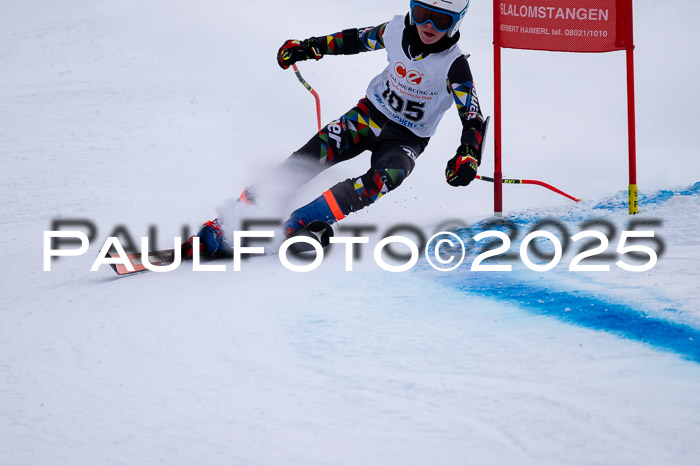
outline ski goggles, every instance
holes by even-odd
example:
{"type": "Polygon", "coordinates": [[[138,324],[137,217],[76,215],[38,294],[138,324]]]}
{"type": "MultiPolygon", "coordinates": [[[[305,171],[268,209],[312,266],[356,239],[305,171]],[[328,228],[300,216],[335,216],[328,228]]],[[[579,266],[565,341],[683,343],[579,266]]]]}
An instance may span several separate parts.
{"type": "Polygon", "coordinates": [[[418,25],[422,25],[428,22],[432,24],[435,29],[442,32],[447,31],[453,27],[461,18],[462,14],[460,13],[455,13],[431,7],[427,5],[411,0],[411,16],[414,22],[418,25]]]}

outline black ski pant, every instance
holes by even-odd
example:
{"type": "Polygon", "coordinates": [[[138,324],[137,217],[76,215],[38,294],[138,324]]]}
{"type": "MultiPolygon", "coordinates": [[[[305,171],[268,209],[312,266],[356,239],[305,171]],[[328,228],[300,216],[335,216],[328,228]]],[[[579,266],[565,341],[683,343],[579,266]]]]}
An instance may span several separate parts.
{"type": "Polygon", "coordinates": [[[278,173],[294,174],[300,185],[310,180],[324,170],[336,164],[353,158],[367,150],[371,151],[370,167],[367,172],[359,176],[349,178],[329,188],[344,215],[362,209],[399,186],[414,168],[416,159],[424,150],[430,138],[420,138],[406,128],[391,121],[371,104],[365,96],[347,113],[327,125],[277,168],[278,173]]]}

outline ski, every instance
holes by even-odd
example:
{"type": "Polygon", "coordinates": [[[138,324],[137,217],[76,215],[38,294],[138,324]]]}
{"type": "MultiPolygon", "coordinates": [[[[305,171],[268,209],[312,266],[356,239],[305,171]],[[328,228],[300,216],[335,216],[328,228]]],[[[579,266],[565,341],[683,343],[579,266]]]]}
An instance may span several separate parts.
{"type": "MultiPolygon", "coordinates": [[[[302,236],[311,238],[319,243],[323,249],[330,244],[330,239],[334,233],[332,227],[324,221],[314,221],[291,236],[290,238],[302,236]]],[[[141,272],[148,271],[147,267],[143,264],[141,253],[127,253],[126,258],[133,268],[133,270],[129,270],[125,263],[113,264],[109,264],[117,275],[129,275],[141,272]]],[[[148,254],[148,260],[151,265],[156,266],[164,266],[171,265],[175,259],[175,249],[166,249],[164,250],[150,251],[148,254]]],[[[301,254],[315,250],[313,246],[305,242],[298,242],[293,244],[289,247],[289,251],[296,254],[301,254]]],[[[278,254],[278,251],[261,254],[252,255],[251,257],[264,257],[278,254]]],[[[110,259],[119,259],[122,257],[117,253],[106,253],[110,259]]],[[[221,258],[229,258],[231,255],[222,255],[221,258]]],[[[183,259],[183,262],[192,260],[190,259],[183,259]]]]}
{"type": "MultiPolygon", "coordinates": [[[[128,269],[126,265],[122,263],[110,265],[117,275],[127,275],[145,271],[147,270],[146,266],[142,263],[141,253],[126,253],[126,258],[133,268],[133,271],[128,269]]],[[[148,253],[148,257],[149,263],[155,266],[164,266],[171,265],[174,261],[175,249],[152,251],[148,253]]],[[[107,256],[111,259],[120,259],[121,256],[117,253],[113,254],[108,252],[107,256]]]]}

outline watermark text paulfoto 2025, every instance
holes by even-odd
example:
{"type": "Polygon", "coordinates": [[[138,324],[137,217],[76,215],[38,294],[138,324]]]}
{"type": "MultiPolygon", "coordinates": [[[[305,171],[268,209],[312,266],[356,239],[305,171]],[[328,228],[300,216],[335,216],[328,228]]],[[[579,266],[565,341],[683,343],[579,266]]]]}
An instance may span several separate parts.
{"type": "MultiPolygon", "coordinates": [[[[290,271],[305,272],[317,269],[330,251],[340,247],[344,252],[344,271],[353,271],[353,265],[367,256],[367,251],[378,267],[389,272],[404,272],[412,269],[423,256],[432,269],[447,272],[466,267],[475,272],[506,272],[514,270],[514,262],[536,272],[546,272],[557,267],[567,267],[570,272],[608,272],[614,267],[631,272],[646,272],[653,268],[666,249],[665,243],[654,230],[663,226],[660,219],[632,218],[621,228],[606,218],[595,218],[582,222],[574,227],[552,217],[524,226],[511,220],[494,218],[474,225],[455,219],[439,223],[431,231],[406,223],[380,227],[365,224],[336,226],[330,245],[324,249],[314,238],[302,236],[285,239],[281,244],[272,241],[280,235],[279,220],[253,220],[242,222],[241,229],[230,232],[232,249],[228,258],[216,263],[204,263],[196,253],[191,265],[194,271],[228,271],[231,264],[234,272],[241,271],[244,259],[259,255],[277,255],[281,264],[290,271]],[[302,255],[292,253],[289,247],[298,242],[309,243],[311,251],[302,255]],[[572,257],[565,259],[568,252],[574,252],[572,257]],[[370,245],[370,234],[376,240],[370,245]]],[[[155,249],[153,238],[157,235],[157,227],[149,226],[149,236],[140,237],[138,249],[126,226],[117,225],[102,243],[100,250],[89,271],[97,271],[104,265],[120,263],[130,268],[126,253],[137,253],[146,268],[158,272],[171,272],[181,266],[180,243],[190,234],[184,226],[182,236],[173,238],[174,261],[167,265],[152,265],[148,259],[148,252],[155,249]],[[110,257],[109,250],[117,253],[110,257]]],[[[52,258],[83,256],[97,237],[97,225],[87,219],[57,219],[52,221],[50,230],[44,231],[43,257],[45,271],[51,271],[52,258]]]]}

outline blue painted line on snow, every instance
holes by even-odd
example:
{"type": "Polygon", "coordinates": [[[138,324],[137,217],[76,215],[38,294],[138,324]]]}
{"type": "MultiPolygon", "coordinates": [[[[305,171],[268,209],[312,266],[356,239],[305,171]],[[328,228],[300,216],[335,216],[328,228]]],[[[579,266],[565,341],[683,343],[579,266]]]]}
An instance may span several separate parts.
{"type": "MultiPolygon", "coordinates": [[[[670,189],[660,190],[650,195],[640,193],[638,202],[640,206],[658,206],[677,196],[700,196],[700,182],[696,182],[692,186],[671,190],[670,189]]],[[[610,210],[625,209],[627,204],[627,191],[621,191],[615,196],[607,199],[596,204],[592,209],[599,210],[610,210]]]]}
{"type": "MultiPolygon", "coordinates": [[[[674,352],[689,360],[700,363],[700,330],[664,319],[649,316],[629,305],[613,302],[575,291],[558,291],[531,283],[518,281],[511,275],[482,273],[472,278],[469,272],[454,278],[459,280],[458,288],[469,293],[522,305],[534,314],[551,316],[565,322],[591,329],[612,333],[631,340],[642,342],[661,349],[674,352]]],[[[700,181],[691,186],[672,190],[661,190],[651,195],[640,196],[640,205],[660,205],[677,196],[700,196],[700,181]]],[[[623,192],[596,204],[593,210],[611,210],[626,209],[627,193],[623,192]]],[[[508,218],[518,226],[533,224],[543,218],[535,212],[508,218]]],[[[557,218],[565,223],[581,218],[581,212],[575,210],[557,218]]],[[[482,230],[488,219],[471,226],[475,231],[482,230]]],[[[469,230],[458,230],[454,232],[465,237],[469,235],[469,230]]],[[[672,308],[665,311],[673,312],[672,308]]]]}
{"type": "Polygon", "coordinates": [[[535,314],[550,316],[565,322],[591,329],[608,332],[633,340],[645,343],[661,349],[672,351],[692,361],[700,363],[700,331],[691,327],[666,320],[648,316],[628,305],[610,302],[592,296],[564,291],[556,291],[526,283],[516,282],[502,275],[485,280],[483,274],[476,280],[469,280],[469,284],[458,286],[464,291],[486,297],[499,299],[522,305],[535,314]]]}

